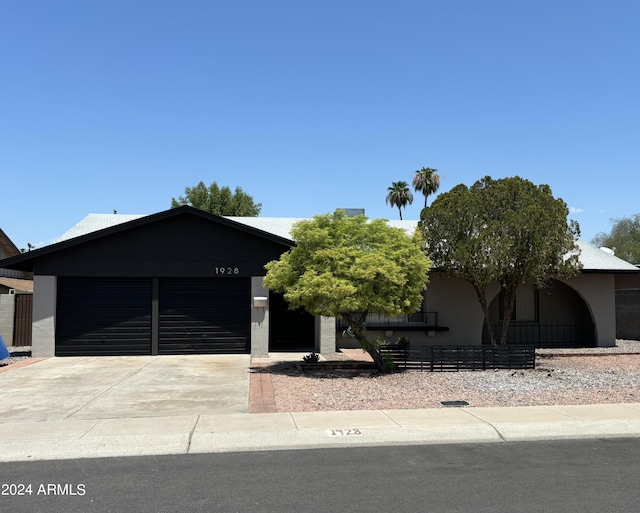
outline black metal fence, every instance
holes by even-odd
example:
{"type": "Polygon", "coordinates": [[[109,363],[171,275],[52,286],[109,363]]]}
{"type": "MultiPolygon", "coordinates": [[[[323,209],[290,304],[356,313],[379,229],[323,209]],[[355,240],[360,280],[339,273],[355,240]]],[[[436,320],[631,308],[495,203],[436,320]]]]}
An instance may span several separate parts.
{"type": "MultiPolygon", "coordinates": [[[[533,345],[539,348],[559,348],[596,347],[594,324],[549,324],[518,322],[513,322],[509,325],[507,337],[507,344],[514,345],[533,345]]],[[[503,331],[502,322],[493,325],[496,341],[500,341],[503,331]]],[[[483,341],[488,342],[488,334],[485,326],[483,336],[483,341]]]]}
{"type": "MultiPolygon", "coordinates": [[[[397,316],[386,316],[381,314],[369,313],[366,318],[364,324],[368,329],[379,328],[388,328],[411,327],[418,329],[426,326],[433,327],[438,327],[438,312],[417,312],[412,314],[397,316]]],[[[338,320],[338,328],[345,329],[348,327],[348,323],[340,317],[338,320]]],[[[357,319],[360,314],[356,311],[353,315],[357,319]]]]}
{"type": "Polygon", "coordinates": [[[407,370],[431,372],[498,369],[535,369],[535,347],[530,345],[494,346],[461,346],[439,345],[412,347],[408,345],[390,345],[383,345],[380,351],[384,358],[388,358],[392,360],[397,370],[407,370]]]}

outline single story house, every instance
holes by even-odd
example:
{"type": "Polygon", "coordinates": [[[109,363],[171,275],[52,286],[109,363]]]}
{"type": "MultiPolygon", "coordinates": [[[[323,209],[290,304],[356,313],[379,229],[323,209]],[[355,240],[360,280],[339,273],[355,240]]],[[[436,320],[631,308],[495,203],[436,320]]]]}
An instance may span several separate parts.
{"type": "MultiPolygon", "coordinates": [[[[242,353],[261,354],[278,351],[331,352],[354,343],[341,334],[348,328],[332,318],[315,317],[302,310],[291,311],[282,297],[263,288],[264,265],[293,246],[289,231],[296,218],[220,217],[186,206],[150,215],[90,214],[51,245],[1,261],[0,266],[34,273],[33,356],[186,354],[209,353],[242,353]]],[[[527,339],[541,345],[590,345],[609,346],[615,343],[615,282],[617,277],[640,272],[637,268],[586,243],[580,242],[583,271],[576,279],[554,282],[552,289],[539,289],[533,284],[520,287],[510,335],[511,343],[527,339]]],[[[479,344],[483,342],[483,315],[471,286],[464,281],[452,281],[433,271],[420,313],[393,318],[371,315],[366,324],[371,336],[393,341],[406,334],[415,344],[479,344]]],[[[499,321],[502,306],[498,286],[491,289],[493,317],[499,321]]],[[[388,221],[393,225],[412,232],[417,221],[388,221]]]]}

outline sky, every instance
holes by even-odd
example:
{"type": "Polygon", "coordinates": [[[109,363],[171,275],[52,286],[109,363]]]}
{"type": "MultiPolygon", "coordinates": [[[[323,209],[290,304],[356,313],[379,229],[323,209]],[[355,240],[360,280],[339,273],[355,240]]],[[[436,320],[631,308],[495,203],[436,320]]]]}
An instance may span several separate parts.
{"type": "MultiPolygon", "coordinates": [[[[364,208],[368,217],[398,219],[398,211],[384,202],[391,181],[411,181],[415,169],[435,167],[441,176],[440,195],[461,183],[469,186],[482,177],[520,176],[538,184],[549,184],[554,195],[565,200],[586,241],[612,228],[612,220],[639,214],[640,151],[640,3],[636,0],[539,0],[532,2],[505,0],[316,0],[93,0],[1,0],[0,9],[0,227],[19,248],[48,245],[89,213],[149,214],[169,209],[172,200],[200,181],[241,188],[262,204],[262,217],[308,217],[342,208],[364,208]]],[[[419,193],[403,213],[404,219],[417,219],[425,200],[419,193]]]]}

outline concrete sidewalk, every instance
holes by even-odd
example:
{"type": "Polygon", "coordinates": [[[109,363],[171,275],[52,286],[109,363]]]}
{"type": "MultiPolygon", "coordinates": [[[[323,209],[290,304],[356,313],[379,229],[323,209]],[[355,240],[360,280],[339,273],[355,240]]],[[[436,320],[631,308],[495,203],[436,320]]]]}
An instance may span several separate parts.
{"type": "Polygon", "coordinates": [[[59,459],[265,450],[386,445],[508,442],[515,441],[583,438],[640,437],[640,403],[609,405],[500,408],[470,408],[254,414],[186,415],[153,417],[7,422],[0,423],[0,461],[25,461],[59,459]]]}
{"type": "Polygon", "coordinates": [[[501,442],[577,438],[640,437],[640,403],[575,406],[544,406],[505,408],[447,408],[412,410],[376,410],[296,413],[249,413],[249,381],[254,411],[274,411],[265,373],[250,373],[248,354],[238,356],[150,357],[47,359],[0,373],[0,461],[25,461],[58,459],[308,448],[476,442],[501,442]],[[254,396],[254,389],[260,389],[262,396],[254,396]]]}

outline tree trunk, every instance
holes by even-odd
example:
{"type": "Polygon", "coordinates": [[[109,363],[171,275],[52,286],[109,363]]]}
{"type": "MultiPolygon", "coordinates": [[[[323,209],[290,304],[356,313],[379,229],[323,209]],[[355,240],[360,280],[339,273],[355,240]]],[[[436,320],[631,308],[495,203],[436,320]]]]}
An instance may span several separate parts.
{"type": "Polygon", "coordinates": [[[491,324],[489,309],[485,294],[484,289],[472,283],[472,285],[475,291],[484,315],[484,320],[487,330],[491,344],[494,348],[497,345],[495,335],[495,333],[491,324]]]}
{"type": "Polygon", "coordinates": [[[350,327],[354,337],[365,352],[366,352],[371,356],[376,367],[380,372],[385,373],[387,369],[383,359],[375,344],[367,339],[363,325],[368,314],[368,310],[361,312],[357,320],[349,313],[345,314],[345,317],[350,327]]]}
{"type": "Polygon", "coordinates": [[[375,365],[378,370],[382,373],[386,373],[388,369],[380,353],[371,341],[367,340],[364,336],[360,340],[356,335],[356,338],[360,344],[372,358],[375,365]]]}
{"type": "Polygon", "coordinates": [[[500,345],[506,345],[507,341],[508,331],[515,304],[517,284],[514,286],[510,285],[503,289],[504,297],[504,308],[503,329],[500,341],[500,345]]]}

